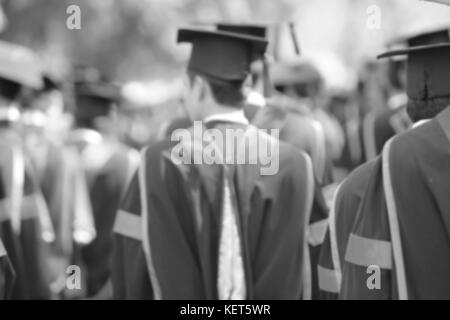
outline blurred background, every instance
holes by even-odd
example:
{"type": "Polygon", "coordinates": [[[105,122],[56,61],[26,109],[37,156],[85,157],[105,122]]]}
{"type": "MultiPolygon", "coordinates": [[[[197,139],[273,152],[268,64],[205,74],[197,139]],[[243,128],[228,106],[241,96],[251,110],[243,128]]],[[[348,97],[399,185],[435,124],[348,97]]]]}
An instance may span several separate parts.
{"type": "MultiPolygon", "coordinates": [[[[334,85],[356,86],[356,78],[362,67],[373,61],[376,55],[385,49],[386,41],[402,33],[402,29],[421,28],[427,24],[446,23],[450,17],[450,8],[420,1],[404,0],[319,0],[309,1],[287,0],[102,0],[1,0],[0,29],[2,39],[29,46],[37,52],[44,62],[46,70],[51,70],[57,77],[64,78],[75,64],[94,66],[110,78],[124,84],[123,91],[134,109],[144,107],[144,116],[158,123],[175,112],[171,107],[157,107],[176,100],[180,93],[181,83],[179,76],[188,57],[189,47],[176,45],[176,30],[181,26],[213,23],[218,21],[255,23],[266,22],[294,21],[302,54],[315,60],[326,80],[334,85]],[[70,30],[66,27],[67,7],[74,4],[81,9],[81,30],[70,30]],[[371,24],[370,19],[379,14],[379,24],[371,24]]],[[[285,31],[278,40],[279,55],[285,58],[295,54],[289,34],[285,31]]],[[[132,130],[142,131],[137,124],[132,130]]]]}

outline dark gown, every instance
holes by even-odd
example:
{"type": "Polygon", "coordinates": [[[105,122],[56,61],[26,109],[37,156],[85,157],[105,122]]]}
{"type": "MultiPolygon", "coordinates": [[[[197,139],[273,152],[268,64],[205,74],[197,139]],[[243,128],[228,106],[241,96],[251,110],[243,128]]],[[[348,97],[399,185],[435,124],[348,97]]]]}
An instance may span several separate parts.
{"type": "MultiPolygon", "coordinates": [[[[112,294],[111,282],[110,278],[112,259],[113,226],[117,210],[127,184],[131,178],[139,160],[139,155],[136,151],[118,142],[111,143],[107,142],[100,142],[100,144],[95,144],[85,143],[80,150],[83,154],[89,147],[90,159],[102,159],[100,164],[85,163],[90,161],[84,160],[89,193],[94,220],[96,235],[94,240],[80,249],[79,256],[84,266],[84,271],[87,287],[86,294],[88,298],[99,299],[106,299],[111,298],[112,294]]],[[[77,141],[81,144],[82,141],[77,141]]]]}
{"type": "Polygon", "coordinates": [[[39,135],[39,145],[28,146],[31,157],[45,201],[48,207],[55,234],[55,240],[51,245],[51,255],[49,262],[51,273],[52,291],[55,296],[63,296],[66,292],[66,271],[68,266],[74,263],[74,253],[77,247],[90,242],[95,236],[95,229],[87,186],[80,159],[75,149],[59,144],[47,138],[43,135],[39,135]]]}
{"type": "MultiPolygon", "coordinates": [[[[16,276],[15,272],[10,260],[4,244],[0,236],[0,300],[8,299],[11,296],[16,276]]],[[[5,191],[3,185],[3,180],[1,177],[1,170],[0,172],[0,203],[6,196],[5,191]]],[[[3,216],[1,222],[3,225],[3,216]]]]}
{"type": "Polygon", "coordinates": [[[47,299],[51,297],[49,285],[50,277],[48,265],[49,249],[49,243],[54,237],[53,229],[47,208],[28,157],[25,153],[20,139],[11,129],[3,128],[1,133],[3,139],[0,148],[2,176],[6,196],[0,205],[0,216],[2,216],[0,235],[8,253],[17,276],[11,297],[13,299],[47,299]]]}
{"type": "Polygon", "coordinates": [[[406,109],[406,102],[394,108],[389,108],[385,110],[377,112],[374,111],[367,114],[363,122],[363,126],[362,131],[364,151],[366,161],[372,160],[378,155],[380,154],[386,142],[393,136],[404,132],[410,128],[412,123],[408,116],[406,109]]]}
{"type": "Polygon", "coordinates": [[[304,299],[318,299],[319,293],[317,274],[317,267],[321,246],[326,232],[328,213],[328,208],[321,187],[333,184],[331,160],[326,155],[325,137],[319,123],[309,117],[307,110],[302,110],[300,105],[295,100],[281,94],[277,94],[271,101],[271,105],[260,110],[252,118],[252,124],[261,129],[269,129],[280,128],[280,134],[279,139],[293,147],[306,153],[311,157],[313,164],[316,180],[314,193],[313,208],[307,228],[310,257],[311,267],[311,279],[309,280],[311,289],[305,292],[304,299]]]}
{"type": "Polygon", "coordinates": [[[359,176],[366,188],[363,194],[352,198],[345,194],[337,197],[350,199],[335,216],[343,216],[348,222],[345,226],[344,240],[337,239],[341,264],[341,279],[337,293],[341,299],[450,299],[450,281],[447,271],[450,266],[450,243],[448,239],[450,214],[450,160],[449,156],[450,144],[450,108],[448,108],[429,122],[391,139],[386,145],[381,156],[361,169],[359,176]],[[379,289],[368,286],[368,266],[376,266],[379,271],[379,289]]]}
{"type": "MultiPolygon", "coordinates": [[[[252,137],[279,143],[279,172],[274,175],[260,175],[260,163],[243,165],[199,164],[195,165],[177,164],[171,160],[171,149],[176,146],[176,142],[164,141],[143,150],[140,170],[133,179],[120,208],[115,225],[114,267],[113,272],[114,296],[118,299],[219,299],[218,281],[223,275],[218,272],[220,234],[222,229],[224,179],[229,179],[234,194],[231,198],[237,209],[236,213],[245,278],[245,299],[300,299],[308,285],[303,279],[310,279],[309,268],[306,227],[312,204],[314,184],[313,171],[309,158],[306,154],[272,138],[253,127],[234,123],[216,123],[213,128],[243,128],[252,137]]],[[[246,147],[241,147],[238,152],[246,152],[246,147]]]]}

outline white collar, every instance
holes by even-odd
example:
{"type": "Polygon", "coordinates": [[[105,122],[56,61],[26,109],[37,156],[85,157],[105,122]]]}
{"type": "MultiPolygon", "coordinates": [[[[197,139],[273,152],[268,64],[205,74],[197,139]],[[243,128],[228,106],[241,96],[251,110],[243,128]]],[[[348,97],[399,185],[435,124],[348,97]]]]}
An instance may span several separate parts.
{"type": "Polygon", "coordinates": [[[420,120],[416,122],[412,125],[412,128],[415,128],[420,126],[431,120],[432,119],[422,119],[424,120],[420,120]]]}
{"type": "Polygon", "coordinates": [[[236,123],[248,125],[249,123],[248,119],[245,117],[243,109],[231,112],[227,113],[215,114],[205,117],[203,120],[205,123],[213,121],[222,121],[236,123]]]}

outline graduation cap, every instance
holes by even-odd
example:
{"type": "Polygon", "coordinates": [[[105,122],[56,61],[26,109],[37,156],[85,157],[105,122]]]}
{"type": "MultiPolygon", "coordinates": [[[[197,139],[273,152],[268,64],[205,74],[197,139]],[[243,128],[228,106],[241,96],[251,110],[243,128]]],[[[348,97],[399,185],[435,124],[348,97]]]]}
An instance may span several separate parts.
{"type": "Polygon", "coordinates": [[[267,38],[267,27],[266,25],[250,24],[240,24],[222,23],[218,23],[217,26],[217,30],[221,31],[230,32],[241,34],[244,34],[256,37],[265,38],[267,38]]]}
{"type": "Polygon", "coordinates": [[[121,93],[120,86],[112,83],[102,82],[87,82],[85,83],[80,83],[76,85],[76,95],[79,97],[86,97],[102,99],[107,101],[116,102],[120,101],[121,97],[121,93]]]}
{"type": "Polygon", "coordinates": [[[267,41],[259,37],[223,31],[214,31],[190,29],[179,29],[177,42],[189,42],[193,44],[190,60],[188,65],[188,69],[195,73],[206,77],[212,80],[225,81],[245,80],[249,73],[250,69],[250,65],[256,54],[263,55],[267,45],[267,41]]]}
{"type": "Polygon", "coordinates": [[[450,96],[450,68],[450,29],[442,29],[435,31],[415,35],[407,39],[407,47],[405,48],[394,50],[379,55],[378,58],[382,58],[403,55],[408,55],[407,64],[407,94],[409,98],[420,100],[427,100],[433,98],[445,97],[450,96]]]}
{"type": "Polygon", "coordinates": [[[76,103],[75,115],[78,121],[83,121],[101,116],[105,116],[109,114],[113,108],[114,103],[118,103],[121,99],[121,92],[120,87],[115,84],[106,82],[98,81],[100,82],[89,82],[79,83],[75,85],[76,103]]]}
{"type": "Polygon", "coordinates": [[[38,58],[33,51],[25,47],[4,41],[0,41],[0,77],[5,79],[33,89],[39,89],[43,86],[42,79],[42,69],[38,58]]]}
{"type": "MultiPolygon", "coordinates": [[[[268,27],[267,25],[249,24],[238,24],[222,23],[218,23],[217,26],[217,30],[222,31],[258,37],[262,39],[267,39],[268,27]]],[[[268,59],[266,54],[262,54],[259,52],[254,52],[252,58],[253,61],[261,60],[263,64],[263,82],[264,80],[263,88],[263,92],[265,97],[269,97],[272,95],[271,88],[271,83],[269,73],[269,64],[268,59]]]]}
{"type": "Polygon", "coordinates": [[[274,64],[271,70],[271,78],[275,86],[276,85],[282,85],[305,84],[323,81],[322,80],[322,76],[320,72],[316,66],[312,63],[304,59],[295,59],[291,61],[281,61],[274,64]]]}
{"type": "Polygon", "coordinates": [[[421,0],[423,1],[432,2],[446,5],[450,6],[450,0],[421,0]]]}

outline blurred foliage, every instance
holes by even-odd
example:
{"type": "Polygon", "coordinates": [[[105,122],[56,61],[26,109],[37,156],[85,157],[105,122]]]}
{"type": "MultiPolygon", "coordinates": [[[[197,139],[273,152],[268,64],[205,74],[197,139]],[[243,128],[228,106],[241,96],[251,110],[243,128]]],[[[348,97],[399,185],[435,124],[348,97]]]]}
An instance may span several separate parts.
{"type": "Polygon", "coordinates": [[[319,50],[330,50],[355,69],[359,59],[366,57],[373,58],[379,50],[383,49],[384,42],[400,27],[414,23],[422,18],[434,21],[440,16],[448,20],[450,16],[450,8],[414,0],[314,0],[309,1],[289,0],[1,0],[8,22],[2,34],[2,38],[30,46],[38,51],[50,67],[60,72],[64,71],[70,63],[94,65],[110,76],[122,81],[131,80],[148,80],[154,78],[171,78],[179,73],[187,56],[187,46],[176,46],[176,29],[181,26],[219,21],[242,22],[295,20],[303,52],[314,57],[319,50]],[[382,30],[367,30],[367,8],[372,5],[378,5],[382,11],[382,30]],[[81,30],[70,30],[66,29],[67,7],[74,4],[81,8],[81,30]]]}
{"type": "MultiPolygon", "coordinates": [[[[177,49],[175,41],[176,29],[181,25],[210,22],[221,20],[227,21],[236,20],[238,12],[240,18],[244,19],[251,15],[255,18],[264,18],[264,12],[271,11],[268,6],[258,6],[258,0],[240,1],[190,0],[28,0],[6,0],[2,2],[7,19],[7,25],[1,38],[30,46],[40,52],[51,68],[66,69],[69,63],[94,65],[111,77],[122,80],[135,79],[145,79],[151,77],[172,77],[179,69],[186,54],[185,50],[177,49]],[[66,29],[67,7],[73,3],[81,7],[81,30],[70,30],[66,29]],[[260,8],[254,11],[249,8],[260,8]]],[[[276,7],[284,7],[282,0],[276,7]]]]}

